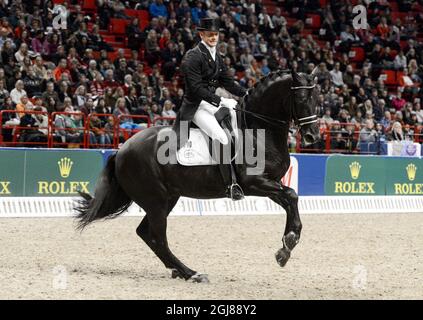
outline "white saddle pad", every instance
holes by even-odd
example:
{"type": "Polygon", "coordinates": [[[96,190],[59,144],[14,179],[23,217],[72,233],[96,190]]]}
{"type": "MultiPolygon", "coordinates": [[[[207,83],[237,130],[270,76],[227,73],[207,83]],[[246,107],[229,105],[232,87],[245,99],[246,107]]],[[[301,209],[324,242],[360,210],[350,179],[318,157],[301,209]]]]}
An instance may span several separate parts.
{"type": "Polygon", "coordinates": [[[211,156],[209,150],[209,138],[199,129],[190,129],[190,137],[187,143],[177,152],[176,156],[178,163],[184,166],[216,165],[218,164],[211,156]]]}

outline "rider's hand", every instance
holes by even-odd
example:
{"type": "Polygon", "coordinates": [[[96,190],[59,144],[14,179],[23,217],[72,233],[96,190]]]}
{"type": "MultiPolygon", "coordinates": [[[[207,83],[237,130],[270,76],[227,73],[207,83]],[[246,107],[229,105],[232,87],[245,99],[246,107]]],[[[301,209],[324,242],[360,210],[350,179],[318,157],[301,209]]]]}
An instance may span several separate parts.
{"type": "Polygon", "coordinates": [[[220,102],[219,107],[226,107],[230,109],[234,109],[237,105],[237,101],[234,99],[225,98],[221,97],[221,101],[220,102]]]}

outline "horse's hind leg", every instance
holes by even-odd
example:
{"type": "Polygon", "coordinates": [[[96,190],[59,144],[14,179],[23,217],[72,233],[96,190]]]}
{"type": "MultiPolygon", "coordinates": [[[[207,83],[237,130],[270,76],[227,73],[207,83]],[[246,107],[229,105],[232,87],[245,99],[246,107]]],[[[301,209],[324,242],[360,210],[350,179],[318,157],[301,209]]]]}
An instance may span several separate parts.
{"type": "Polygon", "coordinates": [[[146,211],[146,215],[136,230],[137,233],[164,264],[166,268],[172,269],[172,277],[181,277],[187,280],[191,278],[195,281],[200,282],[208,282],[206,275],[200,275],[186,266],[173,255],[168,246],[166,233],[167,225],[167,217],[179,198],[172,198],[162,203],[148,206],[144,205],[141,207],[146,211]]]}
{"type": "Polygon", "coordinates": [[[287,216],[286,221],[286,225],[283,238],[282,237],[283,247],[277,251],[276,256],[277,261],[282,267],[286,264],[290,257],[290,253],[298,243],[300,238],[302,226],[299,214],[298,207],[298,196],[294,190],[288,187],[282,186],[282,190],[277,195],[269,197],[274,201],[280,205],[285,209],[287,216]]]}

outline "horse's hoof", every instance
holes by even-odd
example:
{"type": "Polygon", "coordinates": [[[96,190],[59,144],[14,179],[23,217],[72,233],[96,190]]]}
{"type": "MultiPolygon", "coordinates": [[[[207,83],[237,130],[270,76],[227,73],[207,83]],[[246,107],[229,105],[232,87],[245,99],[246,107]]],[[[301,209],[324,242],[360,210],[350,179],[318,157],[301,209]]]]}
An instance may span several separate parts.
{"type": "Polygon", "coordinates": [[[209,279],[207,274],[200,274],[196,273],[190,278],[192,282],[199,283],[210,283],[209,279]]]}
{"type": "Polygon", "coordinates": [[[172,271],[171,275],[172,279],[180,278],[184,279],[184,278],[181,274],[177,269],[172,269],[172,271]]]}
{"type": "Polygon", "coordinates": [[[281,267],[284,267],[289,259],[290,257],[290,251],[289,251],[284,247],[280,249],[279,249],[276,254],[276,259],[278,263],[281,267]]]}
{"type": "Polygon", "coordinates": [[[295,232],[291,231],[283,237],[282,241],[284,245],[288,250],[286,251],[292,251],[299,241],[299,236],[297,236],[295,232]]]}

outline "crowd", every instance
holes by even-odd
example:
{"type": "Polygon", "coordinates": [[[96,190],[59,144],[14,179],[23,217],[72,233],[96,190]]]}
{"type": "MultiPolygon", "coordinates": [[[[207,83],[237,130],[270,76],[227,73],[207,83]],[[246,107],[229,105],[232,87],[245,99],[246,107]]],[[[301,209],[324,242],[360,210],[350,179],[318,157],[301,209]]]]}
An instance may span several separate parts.
{"type": "MultiPolygon", "coordinates": [[[[330,135],[330,149],[352,152],[363,142],[415,139],[415,134],[422,134],[423,117],[421,84],[423,80],[423,1],[398,0],[394,1],[251,0],[231,1],[222,0],[142,1],[96,0],[96,12],[83,11],[82,1],[70,0],[64,3],[67,8],[67,29],[54,29],[54,3],[50,0],[0,0],[0,110],[15,110],[21,113],[4,113],[2,123],[8,127],[2,131],[3,141],[11,141],[13,133],[13,125],[39,127],[20,136],[25,141],[46,141],[47,113],[66,111],[84,114],[57,115],[54,119],[55,141],[77,143],[82,141],[83,118],[93,113],[112,114],[119,118],[119,125],[121,129],[136,130],[144,128],[148,120],[157,124],[171,124],[171,119],[159,120],[163,117],[175,117],[184,94],[179,68],[183,54],[198,42],[195,26],[202,17],[220,18],[222,27],[218,49],[234,78],[247,88],[253,87],[260,78],[277,69],[292,69],[298,72],[309,72],[317,66],[320,70],[317,81],[320,89],[318,111],[323,141],[311,148],[321,150],[326,148],[326,134],[330,135]],[[127,45],[132,51],[130,57],[125,56],[124,49],[114,48],[99,31],[107,29],[112,18],[130,19],[126,29],[127,45]],[[352,3],[365,5],[367,9],[367,29],[354,29],[352,21],[355,16],[352,3]],[[138,19],[127,15],[126,9],[147,10],[151,19],[143,30],[138,19]],[[355,48],[362,48],[365,56],[357,60],[350,53],[355,48]],[[320,25],[311,27],[307,24],[311,15],[320,17],[320,25]],[[405,19],[393,18],[392,12],[407,12],[410,18],[405,19]],[[397,76],[393,85],[387,82],[386,69],[397,76]],[[117,50],[117,58],[109,59],[109,53],[117,50]],[[22,110],[33,110],[34,114],[23,114],[22,110]]],[[[108,145],[113,140],[114,118],[105,116],[89,116],[90,144],[108,145]]],[[[297,141],[290,136],[291,148],[297,141]]]]}

